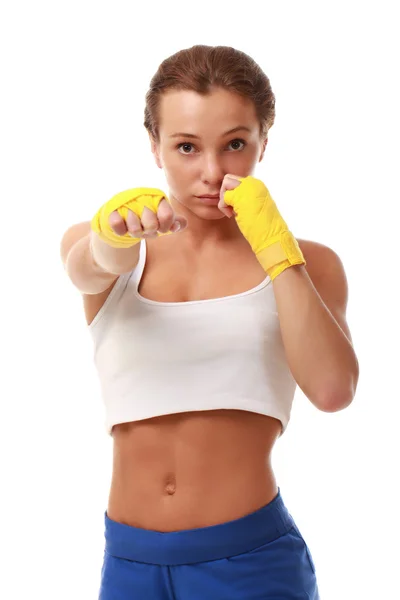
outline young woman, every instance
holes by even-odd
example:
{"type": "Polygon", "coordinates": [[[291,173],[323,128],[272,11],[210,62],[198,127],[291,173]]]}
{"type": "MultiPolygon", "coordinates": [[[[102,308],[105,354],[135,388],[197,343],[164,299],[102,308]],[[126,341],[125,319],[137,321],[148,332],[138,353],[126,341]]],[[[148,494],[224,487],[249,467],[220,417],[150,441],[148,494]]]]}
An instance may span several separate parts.
{"type": "Polygon", "coordinates": [[[275,100],[268,77],[248,55],[230,47],[194,46],[165,59],[152,79],[146,98],[145,122],[157,166],[164,171],[170,193],[152,188],[135,188],[113,196],[90,221],[70,227],[62,239],[61,252],[69,278],[82,293],[107,415],[107,430],[113,438],[113,475],[105,522],[106,543],[100,590],[100,600],[127,600],[133,598],[190,600],[315,599],[319,597],[315,568],[308,546],[285,505],[271,465],[272,447],[288,425],[296,384],[320,411],[339,411],[352,403],[358,379],[358,365],[346,319],[347,280],[338,255],[325,245],[294,238],[264,183],[251,174],[263,157],[275,113],[275,100]]]}

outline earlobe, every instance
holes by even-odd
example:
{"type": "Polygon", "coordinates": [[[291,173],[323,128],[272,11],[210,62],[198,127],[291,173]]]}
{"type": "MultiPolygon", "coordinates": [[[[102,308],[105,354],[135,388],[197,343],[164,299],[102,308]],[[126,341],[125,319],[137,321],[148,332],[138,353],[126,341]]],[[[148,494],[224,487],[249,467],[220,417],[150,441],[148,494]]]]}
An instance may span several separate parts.
{"type": "Polygon", "coordinates": [[[149,137],[151,144],[151,150],[152,152],[157,166],[161,169],[163,168],[161,162],[158,149],[157,144],[150,134],[149,133],[149,137]]]}
{"type": "Polygon", "coordinates": [[[263,145],[261,153],[259,160],[260,163],[263,159],[265,152],[268,141],[268,139],[267,137],[263,143],[263,145]]]}
{"type": "Polygon", "coordinates": [[[155,161],[158,167],[158,168],[162,169],[163,168],[161,163],[159,155],[157,150],[155,150],[153,154],[154,154],[155,161]]]}

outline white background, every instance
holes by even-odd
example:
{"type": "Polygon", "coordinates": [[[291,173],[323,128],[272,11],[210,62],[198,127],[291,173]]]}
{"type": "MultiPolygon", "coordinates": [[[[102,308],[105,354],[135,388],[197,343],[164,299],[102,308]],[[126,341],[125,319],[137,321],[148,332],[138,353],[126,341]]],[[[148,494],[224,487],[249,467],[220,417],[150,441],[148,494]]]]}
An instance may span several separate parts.
{"type": "Polygon", "coordinates": [[[309,544],[316,565],[322,600],[379,600],[399,597],[398,455],[399,382],[399,252],[397,219],[399,198],[399,22],[395,17],[396,2],[259,2],[194,2],[138,3],[117,1],[21,2],[2,2],[0,15],[1,101],[1,225],[1,468],[0,596],[6,600],[39,597],[43,600],[96,600],[103,554],[103,518],[110,483],[112,442],[103,429],[104,412],[92,359],[92,342],[85,325],[81,297],[66,276],[58,253],[62,233],[74,222],[88,220],[113,194],[133,186],[165,186],[163,176],[153,162],[143,122],[144,98],[149,81],[161,61],[175,51],[198,43],[233,46],[250,54],[269,76],[276,98],[276,122],[271,130],[266,155],[258,171],[296,236],[325,243],[337,252],[345,265],[350,290],[348,318],[361,369],[356,399],[349,409],[332,415],[319,412],[297,391],[290,426],[274,451],[274,467],[284,499],[309,544]]]}

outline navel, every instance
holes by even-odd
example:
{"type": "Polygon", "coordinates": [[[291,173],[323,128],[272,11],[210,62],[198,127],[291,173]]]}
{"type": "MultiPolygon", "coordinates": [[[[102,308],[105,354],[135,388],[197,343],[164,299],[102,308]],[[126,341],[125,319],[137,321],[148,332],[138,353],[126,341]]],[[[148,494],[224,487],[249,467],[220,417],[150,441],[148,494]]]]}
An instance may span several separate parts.
{"type": "Polygon", "coordinates": [[[165,477],[164,486],[165,492],[169,495],[174,495],[176,491],[176,478],[174,474],[168,474],[166,478],[165,477]]]}

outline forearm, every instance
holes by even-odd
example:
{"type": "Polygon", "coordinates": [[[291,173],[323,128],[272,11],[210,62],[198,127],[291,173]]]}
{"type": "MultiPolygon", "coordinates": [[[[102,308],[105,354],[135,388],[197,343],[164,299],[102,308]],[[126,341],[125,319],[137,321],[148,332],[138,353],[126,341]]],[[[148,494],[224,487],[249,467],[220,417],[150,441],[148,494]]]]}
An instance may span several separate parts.
{"type": "Polygon", "coordinates": [[[304,266],[294,266],[287,269],[274,279],[273,283],[283,342],[289,365],[293,375],[303,392],[316,407],[325,411],[335,411],[346,407],[352,401],[358,376],[358,362],[352,345],[322,300],[312,282],[304,266]]]}
{"type": "Polygon", "coordinates": [[[319,409],[330,412],[344,408],[350,404],[354,396],[358,378],[358,362],[352,344],[334,315],[343,321],[343,312],[345,308],[345,295],[344,274],[334,254],[330,250],[324,253],[324,261],[320,249],[318,258],[312,262],[324,265],[325,270],[319,266],[319,275],[314,272],[312,281],[305,267],[307,262],[298,241],[292,234],[263,182],[251,176],[243,178],[227,174],[224,178],[221,190],[220,208],[232,207],[239,227],[263,268],[271,278],[276,301],[282,338],[289,366],[294,378],[308,399],[319,409]],[[317,289],[324,289],[331,300],[325,304],[317,289]],[[336,298],[340,292],[340,301],[336,298]]]}
{"type": "Polygon", "coordinates": [[[82,293],[89,294],[96,294],[106,290],[119,275],[129,272],[134,269],[138,261],[140,243],[130,248],[113,248],[104,242],[92,231],[74,244],[69,253],[66,262],[66,270],[72,282],[82,293]]]}
{"type": "Polygon", "coordinates": [[[91,231],[90,237],[91,247],[91,251],[94,262],[107,272],[120,275],[121,274],[127,273],[134,269],[137,264],[139,259],[140,243],[137,243],[130,247],[120,248],[116,248],[103,241],[95,232],[91,231]]]}

